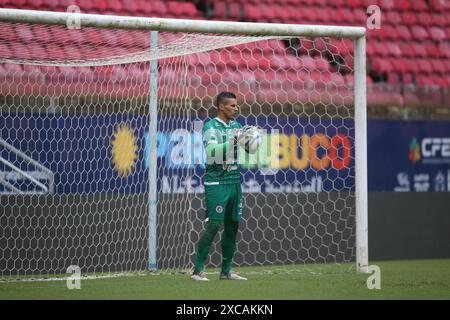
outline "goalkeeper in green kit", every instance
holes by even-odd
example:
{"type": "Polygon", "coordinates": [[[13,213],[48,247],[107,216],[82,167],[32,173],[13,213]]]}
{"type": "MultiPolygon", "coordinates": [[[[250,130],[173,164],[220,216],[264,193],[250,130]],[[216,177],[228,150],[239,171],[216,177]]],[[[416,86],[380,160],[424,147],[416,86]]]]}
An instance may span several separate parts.
{"type": "Polygon", "coordinates": [[[203,141],[206,153],[206,168],[204,178],[206,211],[205,228],[196,247],[196,256],[194,272],[191,279],[201,281],[209,281],[204,272],[204,265],[214,239],[223,223],[224,229],[221,237],[222,265],[220,279],[235,280],[248,280],[232,270],[232,261],[236,248],[236,238],[242,211],[242,194],[237,155],[238,146],[245,146],[252,134],[249,126],[242,127],[238,122],[234,120],[238,113],[238,108],[235,94],[228,92],[222,92],[216,97],[217,116],[206,123],[203,128],[203,141]]]}

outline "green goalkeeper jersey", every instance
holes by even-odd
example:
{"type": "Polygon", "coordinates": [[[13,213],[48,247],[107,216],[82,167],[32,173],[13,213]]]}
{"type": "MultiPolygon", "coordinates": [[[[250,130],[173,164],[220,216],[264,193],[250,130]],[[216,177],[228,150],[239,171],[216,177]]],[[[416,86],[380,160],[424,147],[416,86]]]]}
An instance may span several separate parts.
{"type": "Polygon", "coordinates": [[[243,126],[236,121],[230,120],[228,124],[216,117],[207,122],[204,126],[202,131],[203,135],[203,142],[206,152],[206,159],[204,181],[205,186],[210,185],[240,183],[240,176],[237,158],[237,148],[234,143],[234,139],[235,131],[243,126]]]}

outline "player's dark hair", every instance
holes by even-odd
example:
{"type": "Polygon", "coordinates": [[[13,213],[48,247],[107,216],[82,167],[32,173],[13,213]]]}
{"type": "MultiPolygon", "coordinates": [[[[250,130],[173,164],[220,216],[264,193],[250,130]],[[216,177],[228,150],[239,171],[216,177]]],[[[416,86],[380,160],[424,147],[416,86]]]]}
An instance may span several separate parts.
{"type": "Polygon", "coordinates": [[[225,92],[225,91],[219,93],[216,98],[216,106],[218,109],[220,104],[224,104],[226,103],[228,99],[236,99],[236,95],[234,93],[230,92],[225,92]]]}

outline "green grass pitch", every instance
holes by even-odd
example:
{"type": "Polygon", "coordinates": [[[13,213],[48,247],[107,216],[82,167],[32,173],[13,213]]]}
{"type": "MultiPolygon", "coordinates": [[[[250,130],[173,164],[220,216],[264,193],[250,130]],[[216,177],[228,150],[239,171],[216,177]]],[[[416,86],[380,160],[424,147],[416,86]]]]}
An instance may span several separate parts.
{"type": "Polygon", "coordinates": [[[260,300],[295,299],[402,299],[450,299],[450,259],[446,260],[428,260],[372,262],[369,265],[378,265],[381,269],[381,289],[367,289],[366,282],[370,274],[356,274],[354,264],[298,265],[294,271],[286,272],[290,267],[277,267],[271,269],[267,267],[237,268],[240,273],[248,277],[249,281],[226,281],[218,279],[217,270],[208,270],[210,282],[196,282],[191,280],[188,275],[146,275],[88,280],[81,280],[81,290],[68,290],[65,281],[0,282],[0,299],[121,299],[198,300],[211,299],[215,300],[238,299],[260,300]]]}

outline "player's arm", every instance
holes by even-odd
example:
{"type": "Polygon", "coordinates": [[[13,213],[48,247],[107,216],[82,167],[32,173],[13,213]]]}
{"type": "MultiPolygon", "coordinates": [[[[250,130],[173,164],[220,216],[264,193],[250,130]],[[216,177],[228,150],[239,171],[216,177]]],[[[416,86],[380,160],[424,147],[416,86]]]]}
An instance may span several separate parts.
{"type": "Polygon", "coordinates": [[[204,135],[205,139],[204,140],[206,154],[210,157],[214,157],[217,155],[222,154],[225,160],[226,151],[231,150],[227,148],[233,147],[233,148],[237,145],[245,146],[245,144],[249,138],[253,134],[249,131],[250,127],[246,126],[238,129],[236,133],[233,133],[233,135],[228,137],[227,141],[223,142],[221,140],[219,143],[219,137],[216,135],[214,130],[210,129],[208,133],[204,135]]]}
{"type": "Polygon", "coordinates": [[[239,129],[235,138],[235,143],[239,144],[240,146],[244,148],[247,153],[249,152],[249,144],[252,139],[254,139],[255,135],[255,130],[260,130],[259,127],[255,126],[246,125],[244,126],[239,129]]]}

